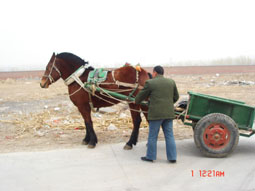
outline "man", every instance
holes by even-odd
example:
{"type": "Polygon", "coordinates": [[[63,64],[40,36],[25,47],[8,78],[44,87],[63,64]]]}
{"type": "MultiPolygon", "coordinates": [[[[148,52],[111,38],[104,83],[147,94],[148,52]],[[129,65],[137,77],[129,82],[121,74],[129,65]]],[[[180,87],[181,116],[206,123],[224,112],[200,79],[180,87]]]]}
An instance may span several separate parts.
{"type": "Polygon", "coordinates": [[[162,126],[165,138],[167,158],[171,163],[176,163],[176,146],[174,137],[173,132],[173,119],[175,118],[174,111],[174,104],[179,98],[179,94],[174,80],[170,79],[164,78],[164,69],[160,66],[156,66],[153,70],[153,79],[147,80],[144,87],[135,98],[135,103],[139,104],[145,99],[149,98],[149,109],[148,114],[149,128],[149,132],[147,148],[147,153],[145,157],[141,157],[141,160],[146,161],[153,162],[153,160],[156,160],[157,150],[157,140],[159,131],[161,126],[162,126]]]}

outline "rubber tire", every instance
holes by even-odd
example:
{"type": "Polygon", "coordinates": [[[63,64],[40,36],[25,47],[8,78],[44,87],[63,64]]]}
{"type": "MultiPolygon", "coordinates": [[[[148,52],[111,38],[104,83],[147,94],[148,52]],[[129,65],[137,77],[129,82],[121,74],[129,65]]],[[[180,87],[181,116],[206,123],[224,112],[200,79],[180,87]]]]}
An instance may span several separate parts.
{"type": "Polygon", "coordinates": [[[195,130],[197,123],[198,122],[192,122],[193,135],[194,141],[195,144],[197,148],[199,148],[199,144],[198,144],[196,139],[195,138],[195,130]]]}
{"type": "Polygon", "coordinates": [[[195,136],[196,127],[197,123],[193,123],[192,121],[192,124],[193,134],[194,142],[197,148],[199,148],[199,144],[198,144],[196,139],[195,136]]]}
{"type": "Polygon", "coordinates": [[[233,151],[236,147],[239,141],[239,131],[237,127],[237,125],[233,119],[228,116],[224,114],[218,113],[213,113],[205,116],[200,120],[198,122],[196,125],[194,132],[194,138],[196,146],[199,148],[202,153],[203,154],[208,157],[220,158],[225,157],[233,151]],[[228,143],[224,148],[218,149],[213,149],[207,146],[204,142],[203,135],[206,128],[213,123],[221,123],[229,130],[230,134],[230,138],[228,143]]]}

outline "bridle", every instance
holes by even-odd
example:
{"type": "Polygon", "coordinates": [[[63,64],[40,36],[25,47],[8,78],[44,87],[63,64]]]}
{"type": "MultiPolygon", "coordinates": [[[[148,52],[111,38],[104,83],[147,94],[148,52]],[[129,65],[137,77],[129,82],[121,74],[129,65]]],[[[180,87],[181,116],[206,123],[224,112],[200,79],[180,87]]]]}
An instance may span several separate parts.
{"type": "MultiPolygon", "coordinates": [[[[59,79],[61,77],[61,73],[57,67],[55,66],[56,58],[57,57],[55,57],[52,65],[50,71],[48,75],[44,75],[42,76],[47,78],[47,80],[49,80],[51,84],[55,82],[56,80],[52,77],[51,73],[52,74],[54,68],[56,72],[57,70],[58,75],[59,73],[59,79]]],[[[46,80],[45,84],[47,82],[46,80]]]]}

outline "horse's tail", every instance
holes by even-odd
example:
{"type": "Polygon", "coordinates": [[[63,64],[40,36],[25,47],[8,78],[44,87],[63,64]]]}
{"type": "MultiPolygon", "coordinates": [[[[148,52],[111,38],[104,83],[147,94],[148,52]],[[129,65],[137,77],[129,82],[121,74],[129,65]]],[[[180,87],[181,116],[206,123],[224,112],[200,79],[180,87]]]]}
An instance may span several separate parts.
{"type": "Polygon", "coordinates": [[[148,72],[147,75],[148,73],[149,79],[152,79],[152,74],[148,72]]]}

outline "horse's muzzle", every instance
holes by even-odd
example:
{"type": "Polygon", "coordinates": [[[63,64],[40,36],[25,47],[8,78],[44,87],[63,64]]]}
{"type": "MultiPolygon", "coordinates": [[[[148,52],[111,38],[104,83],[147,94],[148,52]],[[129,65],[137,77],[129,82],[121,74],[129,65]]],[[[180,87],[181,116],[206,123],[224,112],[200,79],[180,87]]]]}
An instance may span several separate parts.
{"type": "Polygon", "coordinates": [[[43,86],[42,83],[40,83],[40,86],[41,88],[45,88],[45,83],[43,86]]]}
{"type": "Polygon", "coordinates": [[[49,86],[48,80],[44,80],[42,79],[40,83],[40,87],[43,88],[48,88],[49,86]]]}

